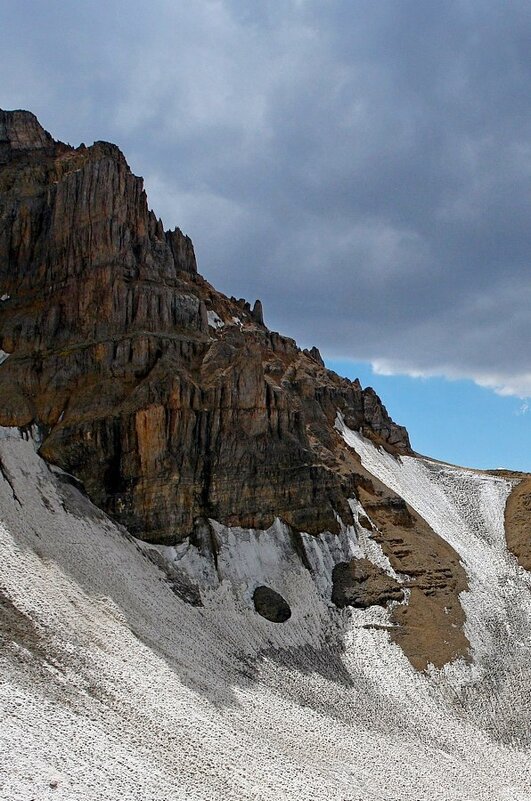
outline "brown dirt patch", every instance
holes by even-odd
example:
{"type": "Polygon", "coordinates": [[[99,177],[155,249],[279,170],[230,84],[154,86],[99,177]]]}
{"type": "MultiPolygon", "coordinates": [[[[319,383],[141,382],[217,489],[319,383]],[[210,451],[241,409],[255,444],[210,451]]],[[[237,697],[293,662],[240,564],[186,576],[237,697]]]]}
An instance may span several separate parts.
{"type": "Polygon", "coordinates": [[[528,475],[514,487],[507,501],[505,512],[505,528],[507,547],[517,558],[521,566],[527,570],[531,570],[531,475],[528,475]]]}

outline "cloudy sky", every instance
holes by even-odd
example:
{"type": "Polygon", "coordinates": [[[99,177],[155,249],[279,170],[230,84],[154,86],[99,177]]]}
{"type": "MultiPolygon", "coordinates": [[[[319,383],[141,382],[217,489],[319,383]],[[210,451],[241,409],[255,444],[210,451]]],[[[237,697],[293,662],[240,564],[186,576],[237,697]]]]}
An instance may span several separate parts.
{"type": "MultiPolygon", "coordinates": [[[[525,440],[531,469],[531,422],[524,398],[531,394],[530,334],[531,300],[531,4],[526,0],[158,0],[148,3],[135,0],[0,0],[1,108],[31,108],[54,137],[76,144],[104,138],[120,144],[134,171],[145,178],[150,203],[168,227],[178,225],[193,237],[202,273],[225,293],[263,299],[267,324],[297,338],[301,345],[317,344],[329,363],[357,373],[371,365],[376,377],[388,374],[466,380],[484,388],[473,403],[502,392],[500,414],[518,418],[518,442],[525,440]]],[[[419,416],[419,393],[410,406],[410,417],[419,416]]],[[[386,383],[388,405],[398,384],[386,383]]],[[[436,378],[438,390],[444,394],[447,381],[436,378]]]]}

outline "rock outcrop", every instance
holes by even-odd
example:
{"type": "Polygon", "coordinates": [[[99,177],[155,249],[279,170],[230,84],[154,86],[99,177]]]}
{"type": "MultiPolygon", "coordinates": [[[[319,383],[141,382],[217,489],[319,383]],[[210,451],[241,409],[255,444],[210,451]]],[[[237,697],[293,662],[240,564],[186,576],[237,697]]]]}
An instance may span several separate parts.
{"type": "Polygon", "coordinates": [[[274,623],[282,623],[287,621],[291,616],[291,610],[288,603],[280,594],[268,587],[261,585],[254,590],[253,597],[253,601],[255,609],[261,616],[274,623]]]}
{"type": "Polygon", "coordinates": [[[404,593],[399,582],[388,575],[383,569],[379,568],[367,559],[353,559],[349,562],[338,563],[333,570],[333,589],[331,599],[338,608],[343,608],[347,606],[364,609],[375,605],[386,606],[389,601],[404,601],[404,593]]]}
{"type": "Polygon", "coordinates": [[[505,512],[505,531],[508,550],[516,556],[521,566],[527,570],[531,570],[531,476],[526,475],[517,477],[517,482],[508,499],[505,512]]]}
{"type": "Polygon", "coordinates": [[[228,524],[266,529],[277,515],[295,529],[313,533],[338,530],[338,514],[345,523],[352,522],[348,499],[355,490],[352,479],[340,471],[341,452],[332,424],[339,409],[348,425],[396,453],[410,452],[407,432],[391,420],[376,394],[325,369],[317,349],[303,353],[292,340],[266,328],[261,304],[223,296],[198,274],[192,243],[179,229],[168,232],[148,208],[142,180],[133,175],[118,147],[104,142],[74,148],[53,140],[28,111],[0,112],[0,316],[0,348],[8,355],[0,366],[0,425],[39,426],[42,456],[81,479],[91,499],[144,540],[173,544],[192,534],[205,517],[228,524]]]}
{"type": "Polygon", "coordinates": [[[464,632],[465,615],[460,602],[460,594],[468,588],[467,575],[456,551],[399,497],[373,478],[366,477],[359,483],[358,494],[369,517],[365,524],[373,539],[379,544],[394,570],[405,578],[401,586],[409,591],[408,603],[394,606],[390,617],[396,626],[392,634],[394,640],[400,645],[415,667],[423,670],[430,662],[439,668],[459,655],[468,657],[469,644],[464,632]]]}

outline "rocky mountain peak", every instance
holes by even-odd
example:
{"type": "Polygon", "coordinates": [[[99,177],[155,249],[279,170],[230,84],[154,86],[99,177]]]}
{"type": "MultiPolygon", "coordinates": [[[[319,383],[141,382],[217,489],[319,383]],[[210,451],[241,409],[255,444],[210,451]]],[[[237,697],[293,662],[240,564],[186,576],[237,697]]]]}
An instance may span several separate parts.
{"type": "Polygon", "coordinates": [[[47,149],[53,148],[55,143],[50,134],[42,127],[34,114],[28,111],[21,110],[7,111],[0,110],[0,160],[6,160],[14,153],[21,151],[27,151],[47,149]]]}
{"type": "Polygon", "coordinates": [[[349,521],[353,478],[344,469],[341,439],[333,427],[338,411],[350,426],[397,453],[410,452],[407,432],[391,420],[376,394],[327,370],[317,350],[302,352],[294,341],[265,327],[262,304],[223,296],[198,274],[192,241],[177,228],[168,232],[148,206],[142,180],[132,174],[120,149],[106,142],[75,148],[53,141],[30,112],[0,112],[3,143],[18,155],[0,165],[0,347],[6,355],[0,367],[0,424],[39,427],[42,436],[41,455],[82,479],[92,499],[144,540],[174,543],[198,530],[209,517],[233,525],[268,527],[277,516],[299,531],[337,530],[338,520],[349,521]]]}
{"type": "MultiPolygon", "coordinates": [[[[400,481],[389,486],[368,470],[359,453],[368,453],[384,477],[398,475],[411,452],[407,431],[391,419],[376,392],[327,369],[317,347],[301,351],[294,340],[266,327],[262,302],[222,295],[198,273],[192,241],[178,228],[168,231],[148,206],[142,179],[132,174],[121,150],[105,141],[75,148],[50,139],[31,114],[2,113],[4,142],[11,154],[0,165],[0,426],[18,427],[38,437],[40,457],[80,480],[93,503],[121,524],[152,554],[162,545],[190,551],[215,582],[225,538],[236,538],[236,563],[245,542],[281,536],[290,559],[321,583],[328,603],[362,608],[388,605],[392,635],[416,667],[443,663],[469,653],[460,598],[468,583],[457,553],[403,496],[400,481]]],[[[285,607],[268,591],[261,611],[288,621],[285,607]]],[[[194,572],[192,586],[185,581],[187,602],[201,603],[200,581],[194,572]]],[[[171,581],[181,593],[183,577],[161,557],[171,581]]]]}

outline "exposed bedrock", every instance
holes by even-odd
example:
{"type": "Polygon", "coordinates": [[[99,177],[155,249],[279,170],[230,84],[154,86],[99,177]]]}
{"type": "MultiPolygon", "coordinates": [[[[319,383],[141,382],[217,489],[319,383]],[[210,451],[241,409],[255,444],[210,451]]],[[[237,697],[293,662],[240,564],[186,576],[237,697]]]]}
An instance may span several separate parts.
{"type": "Polygon", "coordinates": [[[332,576],[333,582],[332,601],[337,607],[342,608],[349,606],[360,608],[366,608],[376,605],[385,606],[390,601],[404,601],[404,592],[399,582],[388,575],[385,571],[366,559],[352,559],[351,561],[338,563],[334,568],[332,576]]]}
{"type": "Polygon", "coordinates": [[[415,667],[423,670],[430,662],[439,667],[459,656],[469,659],[469,642],[463,631],[465,616],[459,597],[468,587],[467,575],[456,551],[443,539],[402,499],[372,477],[365,477],[358,485],[358,495],[368,516],[364,522],[372,537],[381,547],[395,572],[404,577],[401,586],[410,591],[407,604],[396,605],[390,617],[396,626],[392,633],[393,638],[402,648],[415,667]]]}
{"type": "Polygon", "coordinates": [[[93,500],[140,537],[157,542],[175,542],[192,533],[201,520],[211,517],[228,524],[266,528],[277,515],[301,531],[337,530],[337,513],[348,523],[352,516],[346,499],[353,493],[349,478],[338,474],[333,423],[338,407],[350,425],[400,453],[410,450],[406,430],[392,421],[375,393],[326,370],[314,352],[303,353],[292,340],[265,328],[261,303],[225,298],[197,274],[192,242],[177,229],[168,233],[147,206],[142,179],[133,176],[119,148],[104,142],[73,148],[53,140],[27,111],[0,113],[0,345],[9,356],[0,367],[1,425],[40,425],[43,436],[41,455],[79,477],[93,500]]]}

